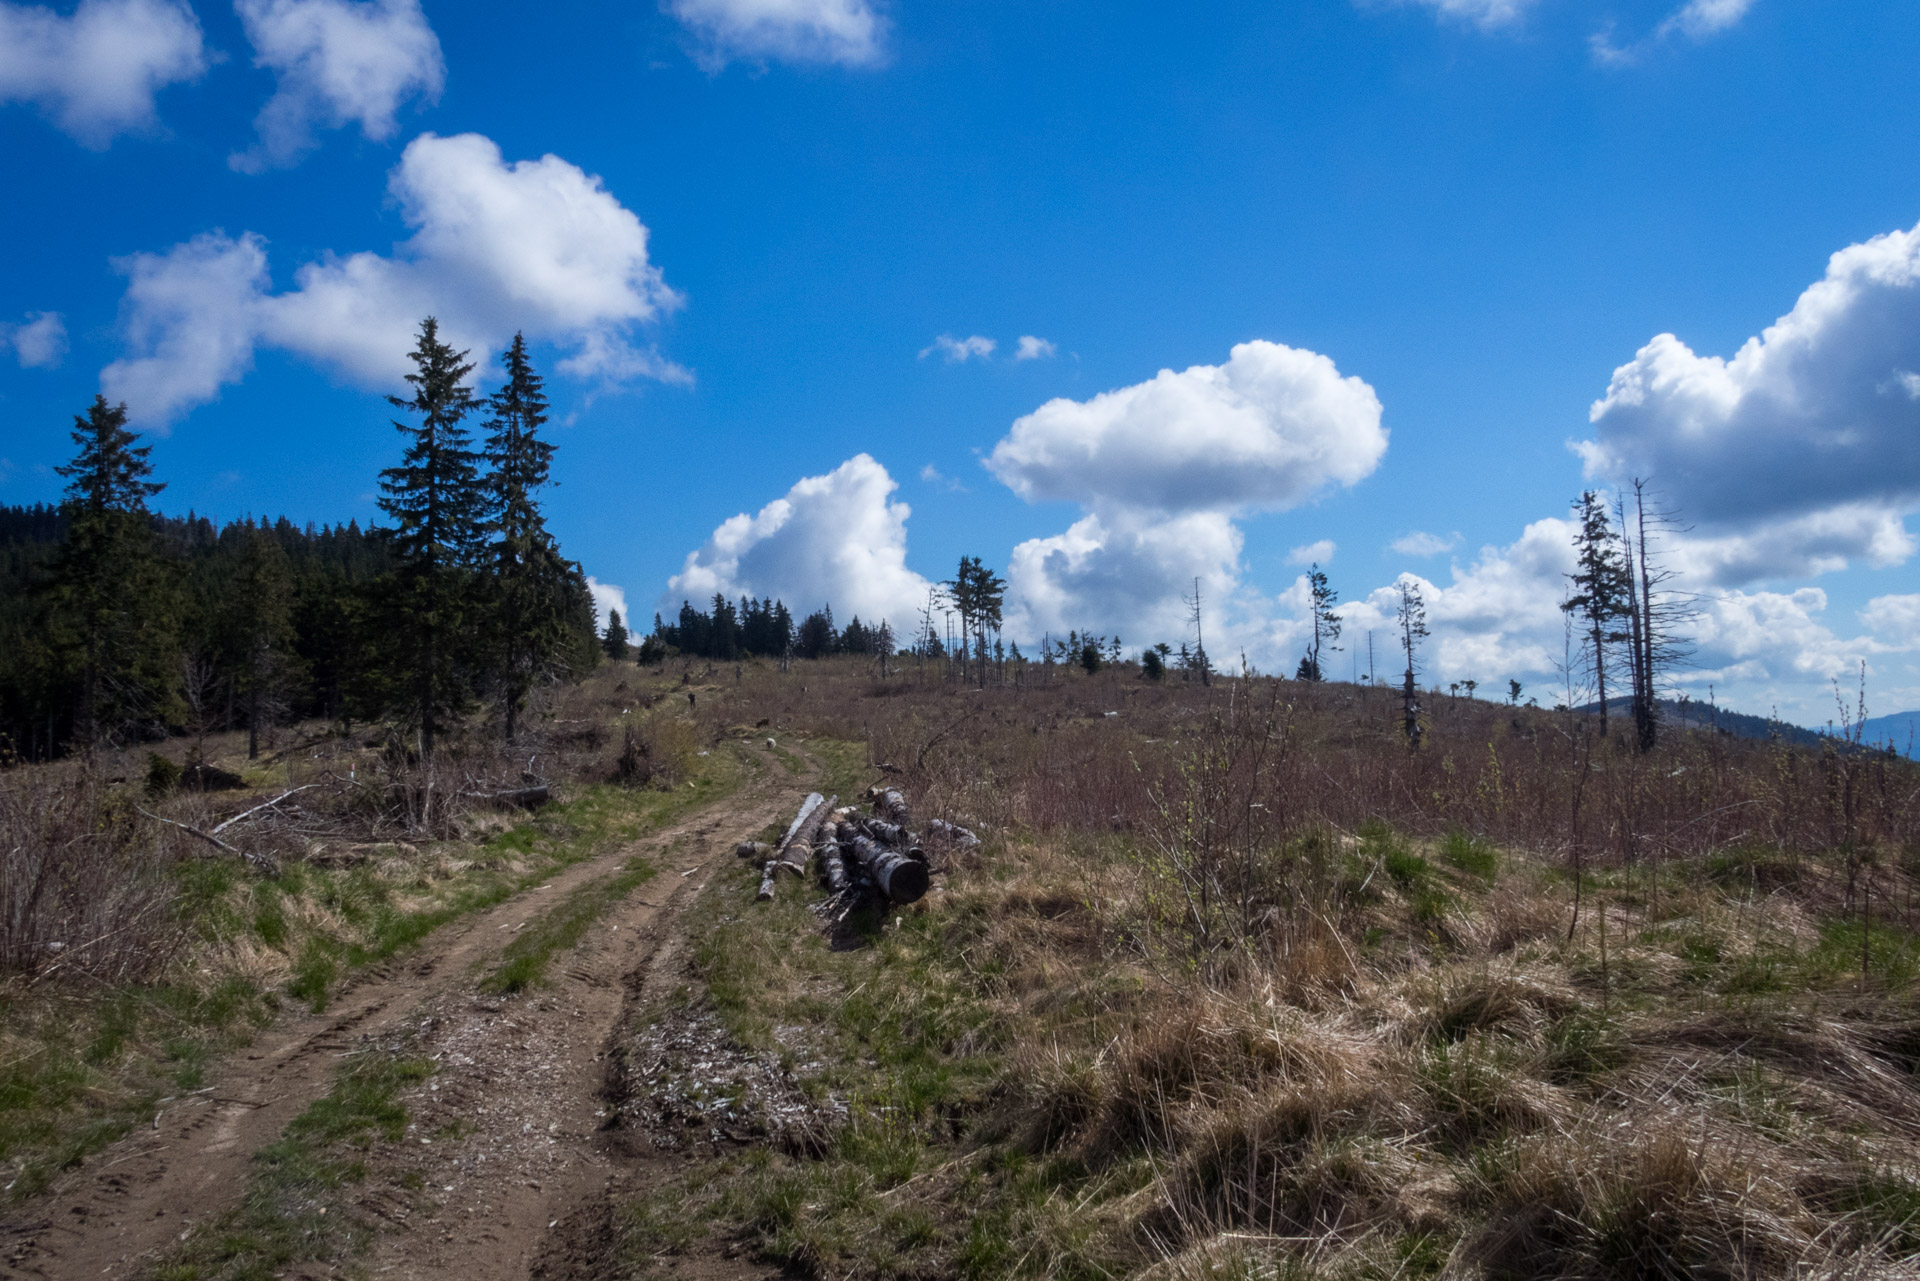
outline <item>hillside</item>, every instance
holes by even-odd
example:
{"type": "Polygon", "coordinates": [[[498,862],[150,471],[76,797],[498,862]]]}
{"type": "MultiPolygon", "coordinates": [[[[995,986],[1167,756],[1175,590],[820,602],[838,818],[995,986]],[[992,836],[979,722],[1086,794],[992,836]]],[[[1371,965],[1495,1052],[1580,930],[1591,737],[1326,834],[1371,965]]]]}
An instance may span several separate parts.
{"type": "Polygon", "coordinates": [[[1868,719],[1863,724],[1863,742],[1873,745],[1885,745],[1913,759],[1920,755],[1920,711],[1907,711],[1868,719]]]}
{"type": "Polygon", "coordinates": [[[1217,677],[1212,685],[1040,663],[961,675],[936,658],[793,660],[610,662],[548,703],[510,756],[472,730],[438,768],[469,783],[436,822],[411,809],[431,777],[390,744],[304,726],[294,749],[249,769],[239,736],[210,736],[207,755],[251,785],[244,797],[161,790],[140,753],[110,762],[98,786],[74,790],[75,762],[0,774],[0,847],[45,852],[48,890],[6,917],[8,1089],[0,1093],[10,1263],[22,1275],[138,1274],[215,1281],[268,1276],[1126,1278],[1906,1277],[1920,1261],[1920,881],[1920,770],[1897,757],[1675,733],[1647,755],[1564,714],[1463,699],[1436,699],[1424,745],[1408,750],[1396,699],[1348,686],[1217,677]],[[934,889],[910,906],[788,875],[759,901],[762,866],[732,856],[742,838],[775,839],[809,790],[857,804],[873,783],[901,789],[923,836],[953,818],[985,837],[979,847],[927,843],[934,889]],[[534,815],[472,801],[519,778],[531,755],[554,794],[534,815]],[[278,859],[275,878],[160,823],[222,820],[230,844],[278,859]],[[115,939],[111,955],[66,948],[82,870],[96,887],[87,937],[115,939]],[[85,859],[66,854],[87,822],[102,834],[85,859]]]}
{"type": "MultiPolygon", "coordinates": [[[[1814,730],[1773,718],[1738,712],[1690,699],[1658,699],[1659,713],[1663,724],[1683,729],[1721,731],[1740,739],[1766,741],[1776,737],[1797,745],[1810,746],[1820,743],[1822,735],[1814,730]]],[[[1631,699],[1623,698],[1608,700],[1609,715],[1624,720],[1631,716],[1631,699]]],[[[1591,715],[1597,712],[1599,703],[1588,703],[1578,710],[1591,715]]]]}

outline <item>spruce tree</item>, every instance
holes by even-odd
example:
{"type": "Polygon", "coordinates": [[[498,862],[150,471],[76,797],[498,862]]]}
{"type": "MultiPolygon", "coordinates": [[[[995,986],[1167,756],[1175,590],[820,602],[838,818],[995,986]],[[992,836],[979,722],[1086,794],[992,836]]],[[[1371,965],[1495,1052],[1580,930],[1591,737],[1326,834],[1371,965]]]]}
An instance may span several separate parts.
{"type": "Polygon", "coordinates": [[[1330,587],[1328,577],[1315,563],[1311,566],[1308,576],[1311,633],[1308,649],[1297,670],[1296,678],[1318,682],[1325,679],[1321,659],[1323,649],[1336,653],[1340,647],[1334,643],[1340,638],[1342,620],[1340,615],[1332,612],[1332,607],[1338,600],[1338,593],[1330,587]]]}
{"type": "Polygon", "coordinates": [[[607,657],[616,661],[623,660],[628,656],[628,632],[617,609],[609,609],[609,621],[601,644],[607,657]]]}
{"type": "Polygon", "coordinates": [[[85,417],[76,416],[72,437],[79,449],[71,463],[55,471],[69,481],[62,509],[68,531],[51,573],[51,622],[55,648],[65,652],[75,684],[74,729],[83,750],[90,754],[98,743],[134,721],[166,716],[172,709],[172,611],[157,559],[152,521],[145,502],[165,487],[151,480],[150,446],[135,444],[136,434],[128,430],[126,405],[109,406],[103,396],[96,396],[85,417]]]}
{"type": "Polygon", "coordinates": [[[401,703],[418,724],[422,757],[431,758],[440,726],[465,711],[471,700],[468,670],[472,616],[472,567],[482,536],[483,496],[463,419],[479,405],[465,381],[473,368],[465,356],[440,340],[435,318],[423,320],[416,347],[410,354],[416,369],[405,377],[414,390],[411,398],[388,397],[390,404],[417,415],[418,423],[393,423],[408,441],[401,465],[382,470],[380,508],[397,523],[389,535],[396,568],[389,603],[388,640],[392,648],[391,674],[401,703]]]}
{"type": "Polygon", "coordinates": [[[1628,636],[1617,628],[1623,619],[1631,617],[1632,575],[1602,496],[1589,489],[1579,499],[1580,527],[1575,536],[1578,569],[1569,576],[1575,592],[1562,603],[1562,610],[1579,615],[1583,624],[1583,646],[1592,667],[1597,687],[1600,735],[1608,734],[1608,691],[1607,672],[1611,647],[1628,636]]]}
{"type": "Polygon", "coordinates": [[[549,416],[542,378],[533,370],[523,336],[517,333],[503,359],[508,379],[489,400],[491,412],[484,455],[491,467],[485,486],[488,522],[493,536],[487,559],[490,578],[490,659],[509,742],[516,737],[519,713],[535,683],[568,667],[577,644],[571,585],[572,571],[545,525],[537,494],[549,484],[554,446],[538,434],[549,416]]]}

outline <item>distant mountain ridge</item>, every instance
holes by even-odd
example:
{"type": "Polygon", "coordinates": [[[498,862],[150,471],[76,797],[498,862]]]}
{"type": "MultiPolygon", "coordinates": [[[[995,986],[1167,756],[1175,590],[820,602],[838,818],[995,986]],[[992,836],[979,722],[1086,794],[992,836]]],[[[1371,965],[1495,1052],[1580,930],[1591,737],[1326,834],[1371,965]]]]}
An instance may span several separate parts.
{"type": "MultiPolygon", "coordinates": [[[[1689,729],[1718,729],[1739,738],[1765,740],[1777,736],[1792,744],[1815,746],[1830,736],[1825,730],[1816,730],[1774,719],[1729,710],[1690,699],[1660,699],[1658,705],[1662,724],[1689,729]]],[[[1889,747],[1909,757],[1920,758],[1920,711],[1908,711],[1870,718],[1860,726],[1862,744],[1876,747],[1889,747]]],[[[1631,716],[1631,699],[1608,699],[1608,715],[1625,720],[1631,716]]],[[[1590,714],[1598,712],[1599,703],[1589,703],[1578,710],[1590,714]]]]}
{"type": "Polygon", "coordinates": [[[1863,743],[1876,746],[1889,746],[1908,757],[1920,759],[1920,711],[1906,711],[1867,719],[1861,726],[1863,743]]]}

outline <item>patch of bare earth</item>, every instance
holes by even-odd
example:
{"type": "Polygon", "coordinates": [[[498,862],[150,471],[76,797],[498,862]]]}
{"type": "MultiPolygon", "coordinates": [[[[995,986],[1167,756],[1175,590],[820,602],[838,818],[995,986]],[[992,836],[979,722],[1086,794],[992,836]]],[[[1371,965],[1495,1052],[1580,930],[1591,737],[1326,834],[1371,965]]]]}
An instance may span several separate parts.
{"type": "MultiPolygon", "coordinates": [[[[583,1200],[558,1224],[531,1270],[536,1281],[582,1281],[610,1277],[623,1266],[618,1218],[620,1210],[697,1162],[734,1148],[765,1144],[796,1151],[812,1148],[844,1117],[845,1106],[830,1098],[815,1100],[800,1085],[809,1068],[801,1036],[794,1035],[791,1053],[754,1053],[740,1047],[705,1003],[679,935],[666,939],[650,963],[629,975],[626,1013],[605,1052],[598,1152],[609,1168],[596,1196],[583,1200]]],[[[655,1270],[690,1280],[783,1276],[778,1269],[752,1262],[727,1242],[703,1241],[654,1262],[655,1270]]]]}

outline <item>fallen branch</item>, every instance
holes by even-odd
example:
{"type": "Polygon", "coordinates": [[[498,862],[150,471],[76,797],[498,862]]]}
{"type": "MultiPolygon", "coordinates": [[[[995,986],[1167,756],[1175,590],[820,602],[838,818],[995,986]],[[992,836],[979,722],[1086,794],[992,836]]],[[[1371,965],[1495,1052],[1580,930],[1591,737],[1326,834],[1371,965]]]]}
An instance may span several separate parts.
{"type": "Polygon", "coordinates": [[[222,851],[241,858],[252,864],[269,878],[276,879],[280,876],[278,865],[271,857],[242,850],[199,828],[154,814],[136,806],[138,812],[156,821],[176,827],[212,845],[222,851]]]}
{"type": "Polygon", "coordinates": [[[210,830],[214,835],[264,809],[272,808],[291,796],[316,786],[318,784],[308,784],[290,790],[273,799],[251,808],[222,822],[210,830]]]}

